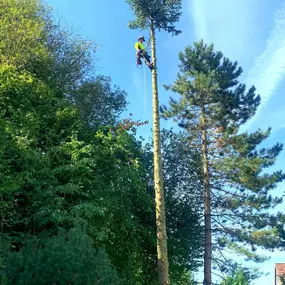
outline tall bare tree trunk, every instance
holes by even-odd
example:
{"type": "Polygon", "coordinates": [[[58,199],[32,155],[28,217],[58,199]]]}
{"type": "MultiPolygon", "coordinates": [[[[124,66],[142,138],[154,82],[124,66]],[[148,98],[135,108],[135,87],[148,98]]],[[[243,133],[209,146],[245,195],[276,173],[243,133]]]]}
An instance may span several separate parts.
{"type": "Polygon", "coordinates": [[[158,88],[157,81],[156,58],[156,45],[155,30],[151,19],[151,36],[152,58],[154,67],[152,71],[152,84],[153,106],[153,130],[154,152],[154,175],[155,191],[156,213],[157,237],[157,246],[158,268],[159,284],[164,285],[169,285],[169,268],[167,246],[166,224],[165,211],[164,190],[163,186],[162,165],[161,149],[160,138],[160,124],[159,111],[158,88]]]}
{"type": "Polygon", "coordinates": [[[204,256],[204,278],[203,285],[212,285],[211,278],[211,255],[212,251],[211,232],[211,197],[210,182],[210,178],[208,160],[208,156],[207,151],[208,153],[207,135],[206,131],[205,112],[205,107],[206,106],[202,105],[202,150],[203,172],[204,197],[204,213],[205,233],[204,256]]]}

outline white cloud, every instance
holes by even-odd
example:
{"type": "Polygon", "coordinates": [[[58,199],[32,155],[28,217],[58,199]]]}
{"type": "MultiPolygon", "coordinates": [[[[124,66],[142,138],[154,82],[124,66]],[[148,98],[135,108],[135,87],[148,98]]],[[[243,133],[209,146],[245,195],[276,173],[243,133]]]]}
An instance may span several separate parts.
{"type": "Polygon", "coordinates": [[[249,122],[247,127],[253,123],[258,117],[263,108],[270,99],[274,96],[275,92],[278,88],[285,76],[285,1],[282,8],[278,9],[275,14],[274,21],[274,27],[271,32],[267,40],[266,47],[262,54],[256,59],[252,68],[249,73],[247,80],[247,85],[252,85],[254,84],[257,88],[257,92],[261,94],[261,106],[258,110],[257,116],[256,116],[249,122]]]}
{"type": "Polygon", "coordinates": [[[205,14],[206,8],[206,1],[204,0],[192,0],[190,3],[190,0],[187,9],[188,7],[188,12],[190,15],[190,17],[193,17],[195,28],[195,36],[196,40],[202,39],[206,39],[207,37],[207,23],[205,14]]]}
{"type": "Polygon", "coordinates": [[[262,19],[262,15],[270,15],[271,11],[267,3],[253,0],[249,6],[248,0],[231,1],[221,0],[212,1],[200,0],[188,0],[187,11],[192,23],[192,31],[195,36],[195,40],[202,38],[208,43],[213,42],[216,50],[221,50],[224,54],[232,60],[238,60],[239,64],[249,71],[247,75],[244,73],[240,80],[246,81],[247,86],[254,85],[257,87],[257,92],[261,94],[262,100],[261,105],[255,117],[246,124],[245,129],[249,129],[258,123],[260,127],[272,126],[274,130],[283,128],[285,124],[285,118],[282,114],[282,120],[277,114],[263,114],[262,119],[260,115],[268,101],[274,96],[285,76],[285,1],[281,0],[281,8],[274,12],[273,27],[268,38],[264,40],[261,30],[257,34],[257,28],[262,19]],[[256,54],[257,50],[262,53],[260,55],[256,54]],[[264,50],[259,50],[264,44],[264,50]]]}
{"type": "Polygon", "coordinates": [[[234,1],[220,0],[211,1],[205,0],[188,0],[188,14],[191,20],[195,24],[190,27],[195,36],[195,40],[203,39],[208,43],[213,42],[216,49],[224,52],[227,57],[229,56],[234,60],[241,56],[243,57],[248,53],[248,49],[244,49],[245,46],[249,41],[253,32],[254,22],[256,10],[256,5],[248,5],[248,0],[238,0],[234,1]]]}

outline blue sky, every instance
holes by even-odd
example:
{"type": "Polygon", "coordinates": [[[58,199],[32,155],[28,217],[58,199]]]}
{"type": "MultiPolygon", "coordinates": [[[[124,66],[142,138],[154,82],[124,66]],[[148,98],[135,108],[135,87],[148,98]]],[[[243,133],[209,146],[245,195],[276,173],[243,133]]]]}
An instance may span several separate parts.
{"type": "MultiPolygon", "coordinates": [[[[183,32],[178,38],[162,33],[157,36],[158,69],[160,93],[160,103],[167,103],[169,94],[163,90],[162,84],[171,84],[175,79],[178,69],[178,52],[183,50],[185,46],[203,38],[208,43],[214,43],[216,49],[221,51],[232,60],[237,60],[244,70],[241,80],[248,85],[255,85],[262,99],[262,103],[256,116],[243,129],[252,131],[259,127],[263,128],[272,127],[272,137],[265,143],[265,147],[285,140],[285,98],[284,94],[285,82],[285,0],[270,1],[266,0],[183,0],[183,15],[178,25],[183,32]]],[[[47,3],[52,5],[55,12],[63,19],[63,23],[81,34],[88,39],[94,40],[100,47],[96,65],[98,72],[112,77],[113,83],[118,85],[128,93],[129,108],[126,114],[133,113],[135,119],[147,120],[151,121],[151,75],[148,69],[137,69],[135,61],[134,43],[139,35],[149,36],[146,32],[128,30],[127,23],[133,16],[125,1],[111,0],[98,1],[90,0],[46,0],[47,3]]],[[[261,266],[263,272],[269,272],[268,276],[257,281],[255,285],[273,285],[273,270],[275,262],[285,262],[284,252],[279,253],[270,253],[272,259],[261,266]]],[[[282,152],[274,169],[284,169],[285,163],[285,151],[282,152]]],[[[150,135],[151,124],[140,129],[140,134],[146,137],[150,135]]],[[[275,191],[282,193],[284,183],[275,191]]],[[[163,126],[170,125],[163,122],[163,126]]]]}

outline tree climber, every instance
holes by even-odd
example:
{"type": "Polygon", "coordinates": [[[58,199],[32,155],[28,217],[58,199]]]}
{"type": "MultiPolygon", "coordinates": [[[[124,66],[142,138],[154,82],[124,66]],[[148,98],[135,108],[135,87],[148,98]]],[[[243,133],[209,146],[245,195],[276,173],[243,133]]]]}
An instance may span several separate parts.
{"type": "Polygon", "coordinates": [[[140,36],[135,44],[135,49],[137,50],[136,57],[137,61],[137,65],[141,65],[142,63],[141,58],[143,58],[147,66],[152,70],[153,68],[153,64],[150,59],[150,56],[147,54],[146,49],[143,43],[145,40],[146,39],[142,36],[140,36]]]}

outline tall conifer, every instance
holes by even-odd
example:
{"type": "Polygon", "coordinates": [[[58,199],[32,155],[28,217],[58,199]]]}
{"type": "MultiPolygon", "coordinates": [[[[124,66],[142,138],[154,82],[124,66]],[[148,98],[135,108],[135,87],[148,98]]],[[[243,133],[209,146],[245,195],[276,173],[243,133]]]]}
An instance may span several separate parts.
{"type": "Polygon", "coordinates": [[[164,193],[161,156],[160,130],[159,111],[158,86],[157,81],[156,41],[156,31],[164,30],[165,31],[173,34],[177,34],[180,32],[176,29],[175,24],[179,19],[181,12],[181,0],[151,0],[147,1],[143,0],[127,0],[127,2],[133,11],[136,19],[130,22],[130,28],[135,29],[145,29],[150,32],[152,55],[153,64],[152,77],[153,113],[153,130],[154,152],[154,171],[156,206],[157,241],[157,247],[159,275],[159,284],[169,284],[169,275],[167,245],[164,193]]]}

